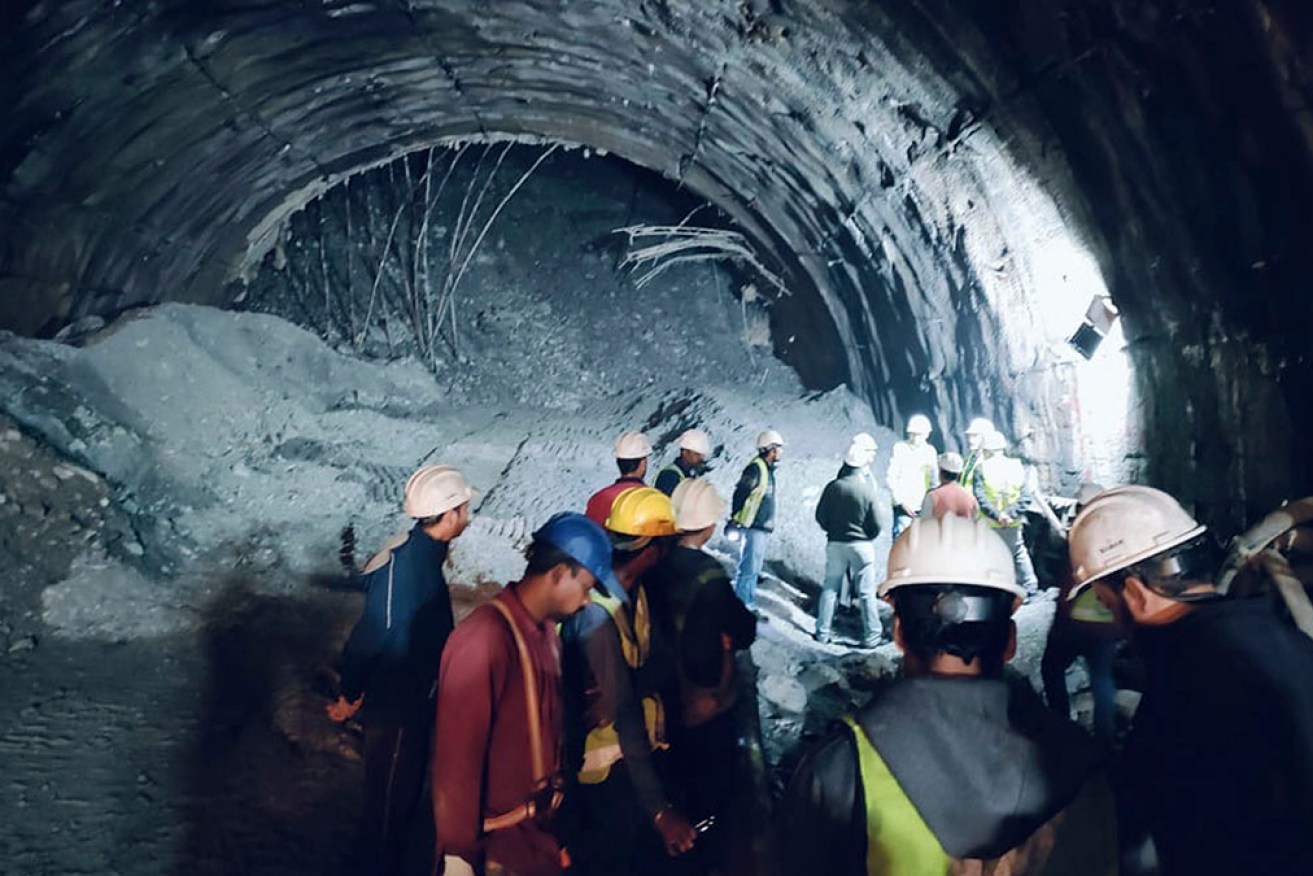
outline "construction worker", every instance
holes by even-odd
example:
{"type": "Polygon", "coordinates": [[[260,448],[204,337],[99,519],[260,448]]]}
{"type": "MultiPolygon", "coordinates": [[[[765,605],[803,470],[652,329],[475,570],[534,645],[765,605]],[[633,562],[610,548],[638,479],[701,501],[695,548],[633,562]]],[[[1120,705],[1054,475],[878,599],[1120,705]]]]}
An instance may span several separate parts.
{"type": "Polygon", "coordinates": [[[1068,545],[1075,583],[1069,598],[1076,599],[1090,586],[1129,630],[1146,669],[1145,690],[1126,743],[1119,795],[1128,828],[1145,830],[1151,836],[1162,876],[1205,873],[1310,873],[1309,840],[1313,829],[1313,642],[1279,615],[1267,598],[1221,598],[1210,576],[1216,566],[1202,527],[1170,495],[1148,487],[1124,487],[1103,492],[1091,500],[1072,525],[1068,545]]]}
{"type": "Polygon", "coordinates": [[[689,429],[681,434],[678,441],[679,455],[672,463],[659,471],[653,485],[668,496],[672,496],[679,483],[686,479],[699,477],[707,471],[706,459],[711,455],[711,443],[706,433],[699,429],[689,429]]]}
{"type": "Polygon", "coordinates": [[[446,876],[509,872],[522,876],[554,876],[562,871],[561,849],[548,826],[561,797],[560,758],[563,712],[556,624],[584,607],[593,586],[614,587],[610,544],[603,530],[579,513],[556,514],[533,535],[523,576],[470,614],[452,633],[442,660],[432,774],[435,825],[446,876]]]}
{"type": "Polygon", "coordinates": [[[643,581],[664,555],[677,528],[670,498],[654,488],[641,486],[621,493],[613,504],[606,528],[612,544],[616,589],[594,591],[589,605],[562,626],[562,667],[566,708],[566,763],[571,777],[569,805],[562,831],[574,869],[579,874],[644,873],[662,869],[665,859],[689,851],[697,835],[671,800],[657,755],[670,747],[665,732],[665,704],[660,694],[673,688],[674,664],[658,665],[654,658],[671,658],[654,640],[649,603],[643,581]]]}
{"type": "Polygon", "coordinates": [[[413,831],[423,828],[424,808],[421,803],[434,719],[434,693],[443,649],[453,626],[453,612],[443,567],[450,543],[464,532],[470,521],[470,500],[477,495],[457,468],[427,464],[416,471],[405,484],[403,510],[415,523],[409,531],[393,539],[365,565],[360,582],[366,596],[363,612],[344,647],[339,698],[326,709],[331,720],[344,722],[363,709],[365,785],[362,821],[352,869],[367,867],[370,873],[401,873],[404,853],[413,831]]]}
{"type": "Polygon", "coordinates": [[[964,465],[964,459],[955,452],[948,452],[938,455],[939,485],[927,492],[920,511],[920,517],[941,517],[947,514],[951,514],[968,519],[975,519],[979,514],[978,504],[972,493],[959,482],[964,465]]]}
{"type": "Polygon", "coordinates": [[[965,433],[967,441],[967,451],[959,481],[965,489],[972,490],[976,471],[979,464],[983,457],[982,447],[985,437],[997,430],[989,419],[977,417],[971,421],[965,433]]]}
{"type": "Polygon", "coordinates": [[[741,683],[735,670],[735,652],[749,648],[756,637],[756,618],[735,595],[727,571],[720,561],[703,550],[727,510],[727,504],[707,479],[691,478],[680,482],[671,501],[679,531],[678,540],[650,575],[653,622],[667,626],[664,639],[672,644],[676,665],[676,688],[663,700],[672,706],[666,713],[676,785],[686,794],[686,812],[695,821],[715,817],[717,827],[697,840],[697,864],[713,870],[725,869],[733,838],[747,835],[738,820],[749,809],[742,804],[743,783],[736,779],[744,773],[734,765],[739,757],[738,732],[731,710],[739,698],[741,683]]]}
{"type": "MultiPolygon", "coordinates": [[[[771,428],[759,433],[756,443],[757,454],[743,470],[732,497],[730,525],[726,534],[731,540],[738,541],[740,550],[734,585],[736,594],[748,609],[756,611],[756,593],[758,581],[764,564],[766,544],[774,526],[776,481],[775,470],[782,455],[784,441],[780,434],[771,428]]],[[[758,612],[758,618],[765,621],[765,616],[758,612]]]]}
{"type": "Polygon", "coordinates": [[[832,623],[843,582],[850,576],[856,584],[864,634],[861,644],[862,648],[874,648],[882,638],[882,625],[877,608],[874,541],[883,529],[877,513],[878,502],[868,474],[868,468],[877,450],[875,440],[865,433],[860,433],[853,441],[836,478],[826,485],[816,506],[815,519],[827,535],[825,577],[818,605],[815,639],[820,644],[832,643],[832,623]]]}
{"type": "Polygon", "coordinates": [[[972,488],[981,515],[1009,546],[1014,558],[1017,579],[1030,595],[1038,593],[1038,583],[1031,559],[1024,540],[1023,528],[1026,511],[1030,503],[1027,475],[1022,461],[1006,456],[1007,440],[1000,432],[996,431],[986,436],[982,445],[983,458],[977,468],[972,488]]]}
{"type": "Polygon", "coordinates": [[[894,445],[887,474],[887,485],[892,498],[894,514],[893,537],[897,537],[919,513],[926,492],[936,483],[937,463],[937,450],[927,442],[932,430],[927,416],[916,414],[909,419],[906,429],[907,439],[894,445]]]}
{"type": "Polygon", "coordinates": [[[620,476],[611,484],[594,493],[586,503],[585,515],[600,526],[604,526],[614,500],[623,491],[636,487],[644,486],[652,447],[646,435],[637,431],[628,431],[619,436],[614,446],[614,455],[620,476]]]}
{"type": "MultiPolygon", "coordinates": [[[[1051,708],[1061,715],[1070,717],[1070,702],[1066,681],[1066,670],[1078,657],[1085,660],[1093,702],[1093,728],[1096,738],[1109,745],[1114,742],[1116,730],[1116,687],[1113,674],[1114,660],[1121,635],[1111,611],[1099,601],[1094,588],[1087,588],[1074,599],[1068,599],[1075,584],[1068,564],[1060,586],[1054,622],[1050,629],[1041,664],[1041,672],[1046,700],[1051,708]]],[[[1073,507],[1073,517],[1079,514],[1103,488],[1097,484],[1087,483],[1081,485],[1073,507]]]]}
{"type": "Polygon", "coordinates": [[[1115,874],[1116,830],[1111,793],[1097,772],[1098,749],[1078,726],[1051,713],[1025,683],[1005,680],[1003,667],[1016,651],[1016,629],[1011,619],[1025,592],[1015,581],[1009,549],[983,521],[948,516],[916,519],[894,543],[880,594],[894,606],[894,640],[904,654],[902,677],[876,693],[869,704],[802,760],[784,800],[781,835],[785,844],[785,873],[885,876],[961,873],[1058,874],[1115,874]]]}

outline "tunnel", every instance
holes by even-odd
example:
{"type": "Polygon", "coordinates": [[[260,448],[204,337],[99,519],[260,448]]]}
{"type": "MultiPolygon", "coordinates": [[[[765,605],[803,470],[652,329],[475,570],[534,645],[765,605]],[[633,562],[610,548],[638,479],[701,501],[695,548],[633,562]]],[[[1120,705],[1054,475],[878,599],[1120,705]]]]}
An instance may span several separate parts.
{"type": "MultiPolygon", "coordinates": [[[[453,454],[486,492],[462,567],[473,595],[517,575],[518,548],[533,526],[610,476],[609,441],[628,426],[646,430],[664,453],[684,428],[710,422],[718,471],[729,489],[757,428],[794,423],[796,523],[769,560],[784,620],[814,593],[823,537],[807,528],[818,490],[855,429],[875,432],[885,456],[912,414],[928,415],[940,449],[959,449],[971,419],[990,417],[1050,494],[1071,496],[1082,481],[1154,484],[1223,536],[1311,489],[1308,240],[1313,227],[1312,13],[1287,0],[1008,3],[617,0],[324,0],[320,2],[23,0],[1,9],[0,382],[4,387],[3,554],[19,572],[0,602],[0,680],[23,705],[0,731],[26,810],[0,852],[31,870],[167,871],[160,843],[184,847],[176,866],[255,871],[286,858],[227,855],[220,840],[190,828],[210,795],[239,813],[247,792],[262,794],[287,847],[312,848],[327,824],[348,822],[350,745],[305,717],[355,599],[330,581],[348,530],[365,556],[388,534],[400,484],[419,461],[453,454]],[[124,746],[132,719],[164,701],[173,716],[147,734],[182,764],[157,768],[135,742],[124,767],[83,753],[52,763],[32,754],[34,726],[71,753],[89,720],[93,746],[124,746]],[[114,789],[91,809],[134,805],[155,815],[88,818],[56,769],[114,789]],[[288,745],[311,765],[263,772],[247,760],[207,764],[206,750],[247,745],[267,762],[288,745]],[[78,693],[129,683],[123,701],[78,702],[78,693]],[[64,830],[88,829],[91,840],[50,842],[42,817],[64,830]],[[674,249],[644,261],[643,246],[674,242],[674,249]],[[324,823],[306,828],[302,814],[317,805],[324,823]]],[[[811,693],[786,678],[801,672],[838,700],[863,690],[774,634],[761,655],[768,760],[792,759],[811,693]]]]}

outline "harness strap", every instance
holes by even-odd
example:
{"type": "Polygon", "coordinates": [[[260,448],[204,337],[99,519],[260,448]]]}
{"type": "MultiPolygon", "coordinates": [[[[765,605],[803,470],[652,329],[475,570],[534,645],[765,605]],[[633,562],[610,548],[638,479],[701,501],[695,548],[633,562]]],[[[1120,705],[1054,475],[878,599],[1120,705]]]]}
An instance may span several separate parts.
{"type": "MultiPolygon", "coordinates": [[[[524,679],[528,731],[535,792],[550,784],[543,747],[536,674],[528,648],[509,609],[495,598],[490,603],[504,618],[514,639],[524,679]]],[[[511,827],[536,816],[541,811],[535,798],[531,797],[526,802],[505,813],[483,819],[483,828],[486,833],[511,827]]],[[[554,789],[548,811],[554,810],[560,805],[562,793],[554,789]]]]}

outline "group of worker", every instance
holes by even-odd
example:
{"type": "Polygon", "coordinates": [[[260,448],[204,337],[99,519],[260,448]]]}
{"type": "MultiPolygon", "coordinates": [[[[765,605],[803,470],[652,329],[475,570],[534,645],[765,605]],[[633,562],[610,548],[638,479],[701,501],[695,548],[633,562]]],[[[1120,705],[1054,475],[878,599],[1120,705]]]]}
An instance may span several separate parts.
{"type": "MultiPolygon", "coordinates": [[[[918,517],[938,517],[949,513],[967,519],[980,518],[1004,540],[1012,555],[1016,577],[1029,598],[1038,592],[1038,582],[1022,531],[1026,512],[1037,506],[1027,471],[1020,461],[1007,455],[1007,440],[987,419],[975,418],[966,429],[967,456],[952,452],[939,453],[929,441],[932,430],[928,417],[917,413],[906,422],[906,440],[894,443],[885,481],[891,501],[892,536],[895,540],[918,517]]],[[[870,467],[879,448],[874,438],[864,431],[854,436],[836,477],[824,487],[814,515],[827,537],[825,573],[817,610],[814,638],[823,645],[833,642],[832,626],[837,604],[842,601],[849,583],[856,590],[863,628],[862,648],[875,648],[883,639],[883,625],[877,608],[875,539],[889,527],[870,467]]]]}
{"type": "MultiPolygon", "coordinates": [[[[558,512],[531,536],[524,574],[456,626],[442,569],[449,546],[469,524],[473,491],[461,472],[449,466],[425,465],[405,485],[404,510],[416,523],[369,562],[361,574],[366,606],[343,651],[340,696],[327,711],[342,722],[361,712],[365,731],[365,809],[359,845],[349,866],[353,872],[411,872],[549,874],[699,873],[723,866],[739,809],[732,765],[740,749],[732,712],[739,695],[734,654],[753,644],[758,620],[749,607],[753,585],[737,592],[724,565],[702,550],[731,507],[702,475],[711,447],[706,433],[692,428],[679,437],[680,457],[646,485],[651,444],[641,432],[623,433],[613,447],[619,478],[589,498],[584,513],[558,512]],[[432,831],[427,829],[425,800],[432,800],[432,831]]],[[[735,495],[732,515],[748,546],[773,520],[774,468],[784,441],[767,432],[735,495]]],[[[755,541],[757,554],[746,561],[758,574],[764,545],[755,541]]]]}
{"type": "MultiPolygon", "coordinates": [[[[1110,769],[1104,745],[1081,730],[1051,692],[1049,705],[1003,669],[1017,649],[1013,613],[1037,587],[1021,533],[1028,492],[1025,470],[987,422],[971,424],[966,459],[930,447],[928,420],[912,418],[887,473],[896,533],[883,582],[876,586],[872,543],[886,514],[868,469],[878,450],[872,436],[858,434],[815,510],[828,542],[816,637],[827,642],[843,581],[855,582],[867,645],[880,641],[879,600],[893,606],[892,639],[904,655],[902,674],[804,756],[783,799],[777,834],[783,873],[926,874],[1284,873],[1313,872],[1305,845],[1313,825],[1313,644],[1265,602],[1219,598],[1196,551],[1205,531],[1168,495],[1147,487],[1084,490],[1067,532],[1071,572],[1054,632],[1069,637],[1045,659],[1046,678],[1089,644],[1073,631],[1091,618],[1131,632],[1146,666],[1147,684],[1119,769],[1110,769]]],[[[706,434],[693,428],[679,437],[679,457],[646,486],[652,444],[638,431],[622,435],[613,449],[620,478],[590,497],[585,514],[559,512],[533,534],[523,575],[454,627],[442,566],[449,544],[466,529],[475,492],[451,466],[424,466],[405,485],[405,511],[416,523],[365,566],[365,611],[344,648],[341,695],[328,714],[343,721],[364,709],[366,813],[353,872],[398,873],[418,823],[435,871],[451,874],[624,874],[715,872],[725,866],[724,838],[741,812],[734,785],[739,745],[732,709],[739,697],[733,656],[757,635],[756,585],[775,514],[775,473],[785,442],[773,429],[763,432],[728,504],[704,476],[712,447],[706,434]],[[735,576],[703,549],[728,514],[727,532],[740,546],[735,576]]],[[[1113,720],[1106,700],[1095,727],[1113,720]]]]}
{"type": "MultiPolygon", "coordinates": [[[[1006,443],[989,433],[969,450],[985,452],[976,467],[949,454],[938,457],[941,486],[927,490],[917,514],[910,514],[913,491],[893,473],[904,462],[924,468],[924,441],[911,434],[891,465],[890,490],[905,520],[890,552],[886,576],[875,592],[893,606],[893,638],[904,656],[901,675],[804,756],[785,795],[778,824],[785,873],[870,874],[1154,874],[1313,873],[1308,845],[1313,821],[1313,642],[1266,597],[1227,598],[1211,580],[1216,558],[1201,526],[1169,495],[1151,487],[1081,487],[1066,534],[1069,564],[1043,664],[1048,708],[1023,678],[1004,674],[1018,642],[1012,616],[1030,593],[1017,548],[1025,474],[999,454],[1006,443]],[[1118,634],[1130,634],[1145,671],[1144,693],[1119,759],[1109,757],[1116,721],[1112,664],[1118,634]],[[1064,669],[1079,654],[1089,661],[1095,708],[1093,738],[1071,721],[1064,669]],[[968,493],[960,482],[974,476],[975,489],[968,493]]],[[[839,475],[822,496],[847,496],[873,450],[871,436],[857,435],[839,475]]],[[[844,558],[831,553],[819,610],[817,638],[826,639],[844,558]]]]}

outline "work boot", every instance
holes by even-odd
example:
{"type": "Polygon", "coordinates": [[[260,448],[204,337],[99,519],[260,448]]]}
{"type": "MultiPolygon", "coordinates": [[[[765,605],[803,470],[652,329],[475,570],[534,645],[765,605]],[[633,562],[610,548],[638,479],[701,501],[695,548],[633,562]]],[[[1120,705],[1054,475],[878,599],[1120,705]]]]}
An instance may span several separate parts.
{"type": "Polygon", "coordinates": [[[833,641],[833,637],[831,633],[822,633],[818,632],[814,634],[814,639],[817,644],[824,645],[830,645],[833,641]]]}

